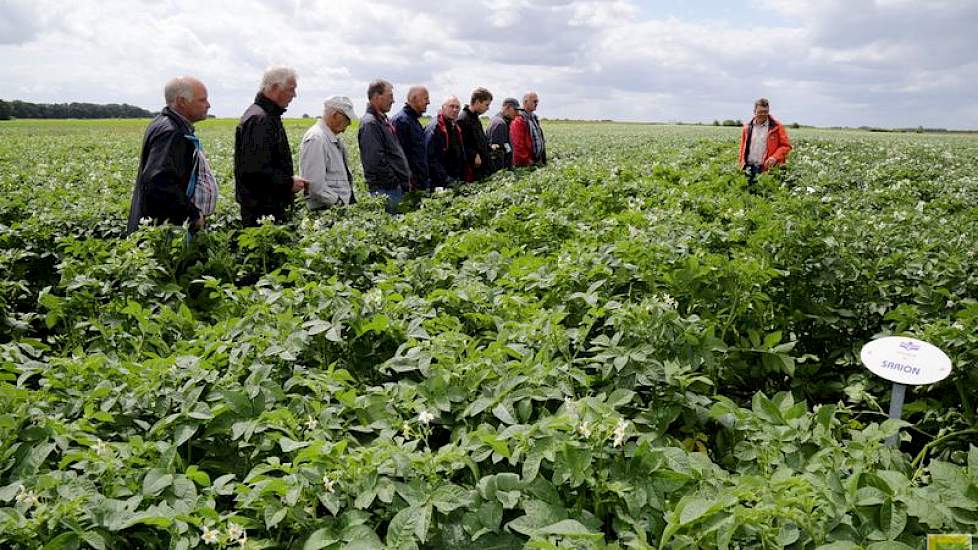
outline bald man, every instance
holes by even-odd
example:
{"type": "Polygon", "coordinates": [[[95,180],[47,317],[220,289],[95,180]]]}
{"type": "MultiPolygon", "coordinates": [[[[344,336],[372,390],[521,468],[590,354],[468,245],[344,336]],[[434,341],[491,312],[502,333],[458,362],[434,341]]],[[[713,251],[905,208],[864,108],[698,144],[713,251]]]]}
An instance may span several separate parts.
{"type": "Polygon", "coordinates": [[[428,90],[422,86],[412,86],[408,91],[405,104],[401,111],[396,114],[391,118],[398,140],[407,159],[411,173],[410,190],[426,190],[430,188],[424,142],[424,130],[419,119],[425,112],[430,103],[428,90]]]}
{"type": "Polygon", "coordinates": [[[454,186],[464,180],[466,161],[465,150],[463,146],[463,134],[457,122],[462,107],[460,101],[457,97],[452,96],[445,99],[437,116],[430,122],[425,131],[425,142],[429,176],[432,187],[439,187],[454,186]]]}
{"type": "Polygon", "coordinates": [[[195,174],[195,159],[197,151],[194,123],[205,120],[210,107],[207,89],[201,81],[193,77],[185,76],[172,79],[164,86],[164,97],[166,105],[147,127],[143,141],[136,183],[133,190],[127,232],[132,234],[138,227],[141,219],[147,218],[158,224],[163,223],[182,224],[188,222],[194,231],[203,227],[204,218],[187,193],[191,179],[195,174]]]}
{"type": "Polygon", "coordinates": [[[517,115],[510,125],[510,135],[513,151],[513,163],[514,167],[541,166],[547,164],[546,141],[539,120],[535,112],[539,104],[539,98],[536,92],[531,91],[524,94],[522,108],[517,110],[517,115]]]}

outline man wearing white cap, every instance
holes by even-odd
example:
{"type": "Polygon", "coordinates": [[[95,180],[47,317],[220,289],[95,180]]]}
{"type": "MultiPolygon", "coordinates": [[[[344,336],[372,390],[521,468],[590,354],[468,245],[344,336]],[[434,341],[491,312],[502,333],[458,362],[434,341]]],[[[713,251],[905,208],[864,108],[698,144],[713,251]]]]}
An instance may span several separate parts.
{"type": "Polygon", "coordinates": [[[309,182],[305,191],[305,197],[308,209],[314,210],[337,205],[346,205],[355,203],[352,174],[349,168],[346,148],[338,136],[345,131],[352,121],[357,119],[353,109],[353,104],[347,97],[337,96],[324,101],[324,115],[305,133],[300,146],[300,175],[309,182]]]}

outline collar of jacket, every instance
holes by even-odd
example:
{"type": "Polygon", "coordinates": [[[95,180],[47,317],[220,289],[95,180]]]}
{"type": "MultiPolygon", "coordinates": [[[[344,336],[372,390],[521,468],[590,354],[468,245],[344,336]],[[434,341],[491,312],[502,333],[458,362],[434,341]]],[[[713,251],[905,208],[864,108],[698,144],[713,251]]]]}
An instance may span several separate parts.
{"type": "Polygon", "coordinates": [[[366,113],[373,115],[377,120],[383,122],[387,120],[386,114],[380,113],[372,104],[368,103],[366,109],[366,113]]]}
{"type": "Polygon", "coordinates": [[[407,114],[416,119],[418,119],[421,117],[421,113],[419,113],[412,107],[408,104],[405,104],[402,110],[407,114]]]}
{"type": "Polygon", "coordinates": [[[256,95],[254,103],[271,115],[276,116],[281,116],[286,110],[275,103],[261,92],[256,95]]]}
{"type": "Polygon", "coordinates": [[[334,143],[338,143],[339,139],[337,135],[328,127],[324,120],[320,119],[317,123],[324,138],[330,142],[334,143]]]}
{"type": "Polygon", "coordinates": [[[181,131],[192,134],[196,131],[191,123],[184,117],[172,109],[168,106],[165,106],[161,111],[161,115],[165,116],[173,121],[181,131]]]}
{"type": "MultiPolygon", "coordinates": [[[[774,117],[770,116],[768,118],[768,129],[769,133],[775,130],[779,125],[779,123],[774,117]]],[[[752,130],[754,126],[755,122],[752,116],[748,127],[752,130]]]]}
{"type": "MultiPolygon", "coordinates": [[[[444,116],[444,114],[440,113],[437,116],[437,127],[441,132],[447,136],[448,120],[444,116]]],[[[460,131],[456,120],[452,123],[452,127],[458,131],[460,131]]]]}

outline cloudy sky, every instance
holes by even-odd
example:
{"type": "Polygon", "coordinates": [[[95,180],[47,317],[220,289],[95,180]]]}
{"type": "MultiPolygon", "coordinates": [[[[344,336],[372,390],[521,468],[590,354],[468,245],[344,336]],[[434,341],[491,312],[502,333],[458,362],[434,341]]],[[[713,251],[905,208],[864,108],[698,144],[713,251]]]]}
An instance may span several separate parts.
{"type": "Polygon", "coordinates": [[[466,98],[474,86],[485,85],[499,98],[533,89],[540,93],[542,117],[657,121],[705,121],[748,117],[754,97],[770,97],[774,114],[785,121],[821,125],[978,128],[978,0],[167,0],[0,0],[0,98],[48,102],[125,102],[156,110],[162,106],[162,83],[170,76],[193,73],[209,86],[213,115],[238,116],[252,100],[263,68],[274,63],[294,66],[300,74],[299,93],[287,116],[318,113],[324,97],[348,94],[361,107],[367,82],[380,76],[394,82],[398,102],[409,84],[427,84],[435,104],[448,93],[466,98]]]}

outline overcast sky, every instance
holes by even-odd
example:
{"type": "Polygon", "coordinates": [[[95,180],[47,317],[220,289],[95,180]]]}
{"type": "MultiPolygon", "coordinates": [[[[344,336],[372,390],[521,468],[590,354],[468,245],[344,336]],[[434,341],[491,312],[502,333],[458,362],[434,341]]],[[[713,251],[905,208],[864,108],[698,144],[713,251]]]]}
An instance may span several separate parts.
{"type": "Polygon", "coordinates": [[[399,104],[409,84],[427,84],[434,104],[450,93],[466,99],[474,86],[485,85],[500,99],[534,88],[542,97],[538,113],[544,117],[654,121],[707,121],[748,117],[754,97],[767,96],[775,115],[785,121],[821,125],[978,128],[978,0],[233,0],[125,0],[0,0],[0,98],[47,102],[126,102],[157,111],[162,105],[162,85],[169,76],[192,73],[209,85],[213,115],[238,117],[254,97],[263,68],[272,64],[289,64],[299,71],[299,94],[286,116],[318,115],[323,98],[347,94],[362,112],[367,82],[380,76],[393,82],[399,104]]]}

